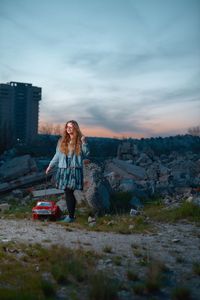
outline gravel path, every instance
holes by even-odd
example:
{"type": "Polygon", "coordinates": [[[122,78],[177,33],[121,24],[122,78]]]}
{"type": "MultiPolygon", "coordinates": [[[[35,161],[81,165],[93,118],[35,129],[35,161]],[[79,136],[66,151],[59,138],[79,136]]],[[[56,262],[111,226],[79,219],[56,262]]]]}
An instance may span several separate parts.
{"type": "Polygon", "coordinates": [[[81,230],[73,227],[73,224],[67,225],[50,222],[44,222],[28,220],[18,220],[0,219],[0,242],[10,240],[18,242],[41,243],[48,245],[53,244],[58,244],[73,248],[77,248],[81,247],[101,253],[106,246],[112,247],[113,254],[118,255],[123,255],[133,259],[133,251],[132,247],[134,244],[138,248],[146,249],[151,255],[156,253],[156,257],[168,262],[170,264],[174,264],[174,256],[170,253],[176,252],[192,261],[200,259],[199,249],[200,245],[199,240],[200,235],[199,228],[194,225],[185,223],[179,223],[175,225],[169,224],[156,224],[158,231],[156,234],[121,234],[100,232],[81,230]]]}

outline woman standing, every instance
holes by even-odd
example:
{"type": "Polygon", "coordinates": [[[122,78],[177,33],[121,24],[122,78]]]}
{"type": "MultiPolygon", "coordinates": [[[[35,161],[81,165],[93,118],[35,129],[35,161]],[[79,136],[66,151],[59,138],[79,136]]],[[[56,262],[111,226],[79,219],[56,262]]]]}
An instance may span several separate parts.
{"type": "Polygon", "coordinates": [[[87,157],[89,155],[89,151],[85,136],[81,132],[78,124],[75,120],[71,120],[66,123],[63,135],[59,140],[57,145],[56,152],[54,156],[50,162],[46,170],[46,175],[54,165],[58,165],[58,169],[56,175],[56,187],[59,189],[64,189],[68,212],[70,214],[62,221],[67,222],[73,222],[75,218],[76,199],[74,195],[74,190],[83,190],[83,156],[87,157]]]}

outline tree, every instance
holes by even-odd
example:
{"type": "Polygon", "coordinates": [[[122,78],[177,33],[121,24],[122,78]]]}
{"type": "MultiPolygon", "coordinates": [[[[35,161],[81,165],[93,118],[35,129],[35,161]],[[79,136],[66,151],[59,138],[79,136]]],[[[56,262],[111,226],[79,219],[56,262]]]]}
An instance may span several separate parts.
{"type": "Polygon", "coordinates": [[[56,124],[58,125],[54,125],[53,128],[53,133],[56,135],[62,135],[63,130],[60,124],[56,124]]]}
{"type": "Polygon", "coordinates": [[[200,136],[200,126],[194,126],[196,127],[192,127],[188,129],[188,133],[193,136],[200,136]]]}
{"type": "Polygon", "coordinates": [[[62,135],[63,130],[62,129],[60,124],[55,124],[46,122],[39,125],[39,132],[40,134],[55,135],[62,135]]]}

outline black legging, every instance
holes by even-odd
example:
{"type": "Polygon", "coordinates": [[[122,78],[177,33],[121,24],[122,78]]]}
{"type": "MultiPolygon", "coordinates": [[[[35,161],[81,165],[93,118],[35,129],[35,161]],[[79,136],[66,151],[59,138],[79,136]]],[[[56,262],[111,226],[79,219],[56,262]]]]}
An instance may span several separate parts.
{"type": "Polygon", "coordinates": [[[67,207],[69,213],[69,217],[72,218],[74,218],[75,209],[76,205],[76,199],[74,195],[74,190],[67,188],[65,188],[65,196],[67,207]]]}

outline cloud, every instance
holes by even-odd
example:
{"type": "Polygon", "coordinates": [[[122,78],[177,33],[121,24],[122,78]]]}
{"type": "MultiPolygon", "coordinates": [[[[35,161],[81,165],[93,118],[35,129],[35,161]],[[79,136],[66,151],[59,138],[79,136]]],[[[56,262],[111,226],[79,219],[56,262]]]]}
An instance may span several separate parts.
{"type": "Polygon", "coordinates": [[[131,132],[154,134],[158,128],[167,132],[166,123],[169,128],[172,120],[179,119],[180,124],[189,109],[191,125],[197,118],[196,113],[198,108],[200,92],[198,80],[200,67],[199,62],[199,53],[200,41],[198,35],[199,13],[197,9],[199,5],[194,1],[168,1],[162,4],[158,1],[113,1],[61,1],[57,2],[53,1],[32,2],[23,0],[15,1],[1,1],[0,26],[2,46],[0,50],[1,76],[2,81],[17,81],[30,82],[34,85],[41,86],[43,90],[43,98],[40,104],[40,118],[59,123],[63,123],[70,119],[77,119],[87,127],[94,128],[95,126],[118,133],[131,132]],[[171,119],[165,119],[166,111],[171,115],[171,119]],[[170,114],[174,111],[175,115],[170,114]]]}

